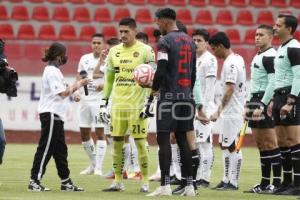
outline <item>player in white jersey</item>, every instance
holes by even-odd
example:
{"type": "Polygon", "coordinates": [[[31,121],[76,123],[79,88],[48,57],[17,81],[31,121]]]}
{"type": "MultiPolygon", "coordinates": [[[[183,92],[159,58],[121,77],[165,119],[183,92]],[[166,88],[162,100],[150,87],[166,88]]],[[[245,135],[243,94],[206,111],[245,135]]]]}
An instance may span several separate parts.
{"type": "Polygon", "coordinates": [[[246,79],[244,59],[240,55],[236,54],[231,50],[229,38],[227,36],[224,32],[218,32],[209,39],[209,43],[212,49],[213,53],[217,58],[224,59],[221,75],[221,87],[223,91],[223,95],[221,103],[218,107],[217,111],[209,118],[213,121],[215,121],[219,118],[221,127],[220,130],[219,140],[223,154],[224,173],[223,180],[213,189],[224,190],[237,190],[241,164],[242,160],[242,151],[236,151],[236,142],[237,142],[239,133],[243,125],[243,116],[246,93],[246,79]]]}
{"type": "MultiPolygon", "coordinates": [[[[217,74],[217,60],[215,56],[210,53],[207,49],[208,45],[209,35],[208,31],[204,29],[198,29],[193,32],[192,36],[197,46],[197,60],[196,69],[197,67],[196,79],[200,80],[202,95],[201,93],[203,107],[202,109],[206,116],[210,116],[216,110],[216,106],[214,102],[215,87],[217,74]]],[[[212,140],[212,131],[213,121],[208,124],[202,124],[200,120],[199,121],[196,116],[194,123],[196,134],[196,143],[200,153],[200,163],[197,174],[197,185],[204,187],[208,187],[210,182],[212,165],[213,165],[213,157],[214,159],[212,140]]]]}
{"type": "Polygon", "coordinates": [[[96,79],[93,79],[93,73],[95,68],[98,67],[104,63],[103,58],[100,57],[101,52],[105,49],[106,45],[104,39],[104,35],[97,33],[92,36],[91,46],[92,48],[92,53],[86,54],[82,56],[79,62],[77,79],[81,79],[80,75],[84,72],[87,73],[87,77],[93,80],[87,87],[87,93],[82,88],[79,93],[75,94],[74,98],[76,102],[80,102],[78,111],[79,125],[81,134],[82,144],[87,155],[90,161],[90,164],[87,168],[80,172],[80,174],[85,175],[93,174],[98,175],[102,175],[102,165],[106,150],[107,146],[104,133],[104,127],[106,126],[98,121],[98,114],[99,110],[100,102],[102,98],[102,90],[104,81],[103,78],[103,74],[96,79]],[[94,126],[97,138],[96,146],[91,134],[91,130],[94,126]]]}

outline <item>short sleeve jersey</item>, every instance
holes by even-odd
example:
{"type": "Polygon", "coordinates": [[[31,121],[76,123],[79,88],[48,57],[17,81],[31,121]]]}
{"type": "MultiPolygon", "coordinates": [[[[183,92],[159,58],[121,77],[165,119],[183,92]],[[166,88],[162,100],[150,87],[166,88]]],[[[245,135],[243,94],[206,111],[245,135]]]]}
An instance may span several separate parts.
{"type": "Polygon", "coordinates": [[[102,98],[102,91],[100,92],[96,91],[96,86],[104,83],[104,78],[93,79],[93,74],[95,67],[97,64],[99,60],[99,58],[95,58],[93,54],[94,53],[90,53],[82,56],[79,62],[77,72],[79,73],[83,70],[87,72],[89,80],[93,80],[87,85],[88,89],[88,96],[85,96],[84,91],[84,87],[80,88],[81,99],[82,103],[93,103],[100,102],[100,101],[102,98]]]}
{"type": "Polygon", "coordinates": [[[240,55],[232,53],[224,60],[223,66],[221,74],[221,89],[222,87],[224,92],[225,91],[226,85],[226,83],[231,83],[235,84],[235,88],[231,98],[229,102],[223,111],[224,114],[231,113],[238,113],[242,114],[246,98],[246,80],[245,65],[244,60],[240,55]]]}
{"type": "Polygon", "coordinates": [[[155,62],[154,51],[150,46],[138,41],[134,45],[130,47],[125,47],[122,43],[111,48],[109,52],[106,64],[107,70],[114,71],[115,76],[114,79],[113,87],[111,96],[112,100],[112,109],[139,109],[143,108],[146,96],[149,92],[149,90],[141,87],[134,81],[134,69],[139,65],[145,63],[151,63],[155,62]]]}
{"type": "Polygon", "coordinates": [[[286,87],[292,85],[293,77],[292,67],[299,66],[300,64],[300,43],[295,39],[291,39],[285,43],[280,46],[277,51],[274,62],[275,74],[275,89],[286,87]]]}

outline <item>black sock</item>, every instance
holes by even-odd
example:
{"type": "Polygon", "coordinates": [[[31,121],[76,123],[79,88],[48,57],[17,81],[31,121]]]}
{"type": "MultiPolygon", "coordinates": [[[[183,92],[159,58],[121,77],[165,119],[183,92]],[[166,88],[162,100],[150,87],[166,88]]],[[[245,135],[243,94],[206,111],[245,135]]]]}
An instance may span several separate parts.
{"type": "Polygon", "coordinates": [[[283,183],[284,185],[288,185],[292,183],[292,171],[293,167],[292,166],[291,151],[289,147],[280,147],[281,159],[283,171],[283,183]]]}
{"type": "Polygon", "coordinates": [[[166,132],[158,132],[157,135],[157,140],[159,147],[159,164],[161,171],[161,186],[164,186],[170,184],[170,174],[171,156],[171,152],[170,137],[170,133],[166,132]]]}
{"type": "Polygon", "coordinates": [[[293,166],[294,178],[294,186],[299,187],[300,185],[300,144],[298,144],[296,145],[291,147],[291,153],[293,166]]]}
{"type": "Polygon", "coordinates": [[[196,179],[197,173],[197,171],[199,167],[200,161],[200,153],[198,149],[193,150],[191,151],[192,155],[193,171],[193,184],[195,189],[197,189],[196,179]]]}
{"type": "Polygon", "coordinates": [[[271,164],[273,172],[273,183],[272,183],[275,187],[279,187],[281,183],[281,163],[280,152],[279,148],[275,148],[277,149],[270,150],[271,156],[272,154],[271,160],[271,164]]]}
{"type": "Polygon", "coordinates": [[[269,152],[267,151],[260,151],[260,156],[261,168],[261,172],[262,176],[260,185],[263,187],[265,187],[270,184],[271,168],[271,163],[269,157],[269,152]]]}

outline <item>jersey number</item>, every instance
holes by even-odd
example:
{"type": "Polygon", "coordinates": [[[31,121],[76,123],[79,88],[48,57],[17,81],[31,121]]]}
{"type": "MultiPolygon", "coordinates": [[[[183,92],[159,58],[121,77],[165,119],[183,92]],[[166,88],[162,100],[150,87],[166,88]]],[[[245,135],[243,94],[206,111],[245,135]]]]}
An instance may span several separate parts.
{"type": "Polygon", "coordinates": [[[185,75],[189,72],[189,68],[187,67],[190,67],[192,54],[191,47],[188,45],[182,45],[179,52],[180,58],[178,62],[178,72],[180,77],[178,81],[178,84],[183,87],[187,87],[190,86],[191,82],[190,78],[189,78],[185,75]]]}

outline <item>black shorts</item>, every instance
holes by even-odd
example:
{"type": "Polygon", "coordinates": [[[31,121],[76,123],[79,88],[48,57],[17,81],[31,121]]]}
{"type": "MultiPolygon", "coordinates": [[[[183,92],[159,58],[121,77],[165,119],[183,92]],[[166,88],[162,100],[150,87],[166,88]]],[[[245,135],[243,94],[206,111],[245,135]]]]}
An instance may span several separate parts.
{"type": "Polygon", "coordinates": [[[273,92],[275,92],[273,103],[273,108],[272,113],[275,124],[275,126],[280,126],[278,125],[287,126],[296,125],[300,125],[300,99],[298,96],[296,99],[296,103],[290,113],[283,119],[280,118],[280,109],[286,104],[288,95],[290,93],[291,87],[287,87],[283,88],[277,89],[273,92]]]}
{"type": "MultiPolygon", "coordinates": [[[[274,128],[274,122],[267,114],[267,106],[265,106],[264,109],[262,116],[263,116],[263,119],[258,121],[249,120],[248,125],[249,127],[254,128],[261,129],[274,128]]],[[[264,92],[257,92],[259,93],[254,93],[253,92],[252,97],[250,100],[250,105],[247,105],[247,106],[251,111],[249,114],[249,118],[251,119],[252,114],[255,109],[257,106],[251,104],[258,102],[256,103],[260,103],[262,98],[263,98],[264,92]]]]}
{"type": "Polygon", "coordinates": [[[194,130],[194,124],[193,126],[195,111],[195,103],[192,99],[192,101],[158,101],[157,106],[156,118],[157,128],[157,132],[174,132],[176,131],[185,132],[189,131],[194,130]]]}

